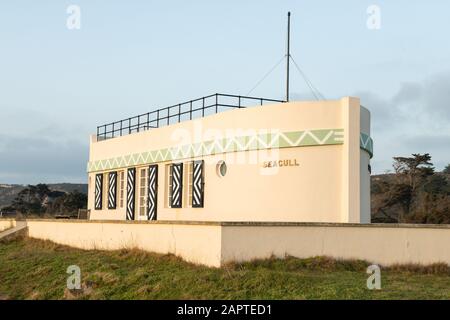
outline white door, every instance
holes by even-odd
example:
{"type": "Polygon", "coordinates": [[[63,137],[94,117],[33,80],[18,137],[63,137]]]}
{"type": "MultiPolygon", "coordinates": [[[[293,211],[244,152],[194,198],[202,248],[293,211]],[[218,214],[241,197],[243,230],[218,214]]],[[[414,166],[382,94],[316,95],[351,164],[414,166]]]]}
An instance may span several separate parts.
{"type": "Polygon", "coordinates": [[[137,209],[138,207],[137,213],[136,220],[147,220],[148,203],[147,198],[148,192],[147,188],[148,184],[147,178],[148,180],[148,173],[147,168],[141,168],[137,171],[139,171],[138,178],[138,190],[137,209]]]}

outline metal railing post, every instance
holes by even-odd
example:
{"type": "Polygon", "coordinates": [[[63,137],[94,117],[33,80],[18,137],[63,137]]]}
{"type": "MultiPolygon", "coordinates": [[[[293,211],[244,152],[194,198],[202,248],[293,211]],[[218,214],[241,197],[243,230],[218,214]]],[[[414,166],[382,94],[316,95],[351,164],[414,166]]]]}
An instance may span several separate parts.
{"type": "Polygon", "coordinates": [[[202,110],[202,117],[204,117],[205,102],[205,98],[203,96],[202,101],[203,99],[202,110]]]}
{"type": "Polygon", "coordinates": [[[170,107],[167,107],[167,125],[169,125],[170,121],[169,122],[170,115],[169,117],[170,111],[170,107]]]}
{"type": "Polygon", "coordinates": [[[216,92],[215,99],[215,112],[217,115],[218,111],[218,95],[216,92]]]}

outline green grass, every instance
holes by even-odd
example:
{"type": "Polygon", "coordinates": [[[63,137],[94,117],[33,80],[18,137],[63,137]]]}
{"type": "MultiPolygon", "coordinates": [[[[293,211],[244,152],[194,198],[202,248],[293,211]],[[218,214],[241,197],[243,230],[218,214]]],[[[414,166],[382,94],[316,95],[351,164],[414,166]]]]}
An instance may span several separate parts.
{"type": "Polygon", "coordinates": [[[448,266],[439,264],[426,267],[414,266],[397,266],[389,268],[382,268],[382,290],[367,290],[366,284],[368,263],[363,261],[341,261],[323,257],[307,259],[288,258],[284,259],[270,259],[240,264],[231,264],[219,269],[189,264],[171,255],[158,255],[135,250],[103,251],[86,251],[59,245],[51,242],[29,239],[22,239],[0,244],[0,299],[450,299],[450,270],[448,266]],[[81,268],[82,290],[77,291],[66,290],[67,270],[68,265],[77,265],[81,268]]]}

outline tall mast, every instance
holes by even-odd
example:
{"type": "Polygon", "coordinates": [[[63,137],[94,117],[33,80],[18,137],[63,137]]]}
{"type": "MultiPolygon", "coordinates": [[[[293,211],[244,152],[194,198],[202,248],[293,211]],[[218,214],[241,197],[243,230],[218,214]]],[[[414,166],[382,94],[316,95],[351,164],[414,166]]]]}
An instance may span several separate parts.
{"type": "Polygon", "coordinates": [[[290,20],[291,12],[288,12],[288,17],[287,36],[287,45],[286,64],[286,101],[289,102],[289,73],[290,53],[290,20]]]}

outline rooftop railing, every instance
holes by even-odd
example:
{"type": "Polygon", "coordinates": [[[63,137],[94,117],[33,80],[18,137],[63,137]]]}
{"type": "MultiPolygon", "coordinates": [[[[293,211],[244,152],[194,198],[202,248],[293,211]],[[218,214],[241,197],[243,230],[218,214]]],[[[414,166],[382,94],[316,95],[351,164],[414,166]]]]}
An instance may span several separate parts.
{"type": "Polygon", "coordinates": [[[224,111],[230,108],[244,108],[257,105],[263,105],[269,103],[282,103],[286,101],[272,99],[216,93],[208,96],[167,107],[129,118],[114,122],[102,125],[97,127],[97,141],[109,139],[130,134],[177,123],[202,117],[224,111]]]}

